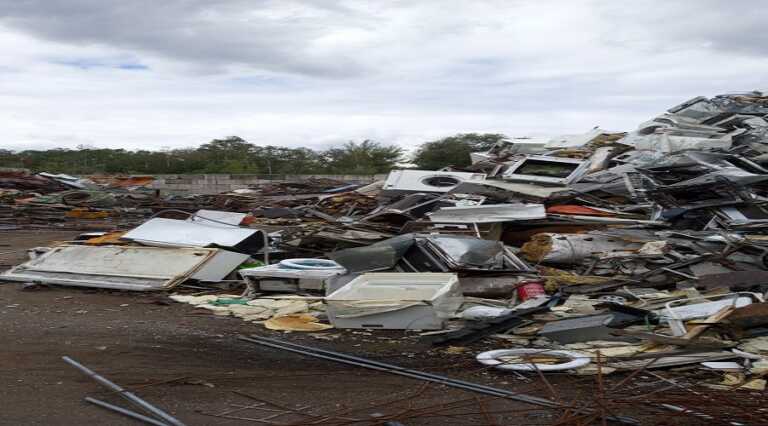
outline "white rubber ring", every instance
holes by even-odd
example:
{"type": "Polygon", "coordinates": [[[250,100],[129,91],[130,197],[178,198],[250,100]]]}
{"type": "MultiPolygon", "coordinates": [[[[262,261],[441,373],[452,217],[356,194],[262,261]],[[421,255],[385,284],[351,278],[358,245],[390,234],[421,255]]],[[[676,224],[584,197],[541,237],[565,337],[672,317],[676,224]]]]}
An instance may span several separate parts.
{"type": "Polygon", "coordinates": [[[503,349],[484,352],[477,355],[476,358],[480,363],[500,369],[504,370],[527,371],[559,371],[579,368],[588,365],[591,361],[591,357],[586,354],[574,351],[558,350],[526,349],[503,349]],[[571,361],[557,364],[519,363],[509,363],[497,358],[516,355],[548,355],[571,359],[571,361]]]}
{"type": "Polygon", "coordinates": [[[321,270],[340,269],[343,267],[332,260],[309,258],[297,258],[295,259],[286,259],[279,262],[280,265],[291,269],[310,269],[321,270]]]}

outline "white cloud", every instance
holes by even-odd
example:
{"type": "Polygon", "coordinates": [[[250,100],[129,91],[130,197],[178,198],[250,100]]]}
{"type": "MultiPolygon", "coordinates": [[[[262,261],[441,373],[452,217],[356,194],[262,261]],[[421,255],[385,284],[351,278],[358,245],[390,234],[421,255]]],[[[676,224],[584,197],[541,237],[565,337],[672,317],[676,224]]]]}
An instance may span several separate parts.
{"type": "Polygon", "coordinates": [[[697,19],[691,19],[691,5],[649,0],[622,6],[608,0],[573,2],[423,0],[418,2],[332,1],[251,1],[205,2],[201,0],[138,1],[74,0],[0,1],[0,118],[4,136],[0,147],[27,148],[73,147],[82,144],[130,149],[193,146],[221,136],[238,135],[256,143],[321,147],[351,139],[369,138],[410,147],[419,142],[459,132],[500,132],[515,136],[584,132],[596,125],[623,131],[692,96],[765,88],[768,78],[765,35],[759,30],[766,17],[758,1],[723,4],[709,1],[695,8],[697,19]]]}

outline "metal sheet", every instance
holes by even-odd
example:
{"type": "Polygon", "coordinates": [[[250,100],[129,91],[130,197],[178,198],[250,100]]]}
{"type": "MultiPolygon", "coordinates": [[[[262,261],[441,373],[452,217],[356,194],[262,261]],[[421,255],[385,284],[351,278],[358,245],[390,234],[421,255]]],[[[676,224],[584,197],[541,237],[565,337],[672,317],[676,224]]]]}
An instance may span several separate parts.
{"type": "Polygon", "coordinates": [[[430,220],[436,222],[479,223],[487,223],[517,221],[540,219],[546,218],[546,214],[545,207],[541,204],[528,204],[517,203],[513,204],[486,205],[467,207],[444,207],[437,211],[433,212],[428,216],[430,220]]]}
{"type": "Polygon", "coordinates": [[[497,241],[491,241],[468,237],[460,236],[432,235],[425,238],[431,246],[439,253],[444,256],[451,266],[458,267],[484,267],[488,268],[493,267],[499,268],[503,266],[503,254],[504,256],[503,244],[497,241]]]}
{"type": "MultiPolygon", "coordinates": [[[[348,271],[353,273],[385,270],[394,267],[401,256],[393,246],[374,244],[369,246],[349,249],[332,252],[327,254],[329,258],[344,266],[348,271]]],[[[413,243],[411,239],[409,246],[413,243]]]]}
{"type": "Polygon", "coordinates": [[[462,235],[427,235],[405,234],[367,246],[326,253],[328,257],[342,265],[350,272],[360,272],[390,269],[397,265],[403,266],[401,270],[427,272],[440,272],[455,270],[512,271],[516,272],[531,271],[531,267],[519,259],[498,241],[490,241],[462,235]]]}
{"type": "Polygon", "coordinates": [[[274,278],[303,279],[309,279],[322,280],[346,273],[345,269],[341,268],[329,270],[309,269],[289,269],[279,264],[273,264],[271,265],[242,269],[238,271],[240,275],[244,277],[261,278],[267,277],[274,278]]]}
{"type": "Polygon", "coordinates": [[[688,150],[724,149],[730,149],[732,142],[730,136],[726,135],[721,138],[691,137],[671,135],[667,133],[656,133],[643,135],[633,132],[618,142],[631,146],[638,150],[653,151],[667,153],[688,150]]]}
{"type": "Polygon", "coordinates": [[[417,192],[431,192],[444,193],[449,191],[462,182],[471,181],[485,181],[486,175],[482,173],[450,172],[413,170],[393,170],[388,176],[382,189],[388,193],[417,192]]]}
{"type": "Polygon", "coordinates": [[[215,253],[212,258],[203,264],[191,278],[195,280],[213,282],[217,282],[222,280],[250,257],[249,255],[240,253],[233,252],[221,249],[216,249],[215,253]]]}
{"type": "Polygon", "coordinates": [[[209,247],[213,246],[230,248],[250,253],[254,253],[263,246],[263,236],[259,230],[235,227],[215,226],[181,220],[156,218],[148,221],[122,236],[121,239],[133,241],[146,245],[161,247],[209,247]]]}
{"type": "Polygon", "coordinates": [[[460,184],[449,192],[459,194],[466,193],[485,196],[500,200],[517,200],[521,198],[541,200],[544,200],[559,192],[566,191],[570,188],[563,186],[552,186],[546,187],[523,183],[499,181],[500,180],[487,180],[482,182],[465,182],[460,184]]]}
{"type": "Polygon", "coordinates": [[[598,128],[595,128],[585,133],[570,135],[563,135],[550,139],[545,146],[546,149],[569,148],[575,148],[584,146],[603,135],[609,135],[619,133],[598,128]]]}
{"type": "Polygon", "coordinates": [[[224,227],[239,226],[242,221],[248,214],[242,213],[200,209],[193,215],[187,221],[206,225],[224,227]]]}
{"type": "Polygon", "coordinates": [[[661,353],[657,354],[648,354],[648,358],[641,358],[625,361],[609,362],[605,365],[624,371],[632,371],[643,368],[651,369],[666,368],[700,363],[707,361],[714,361],[737,358],[739,356],[731,352],[723,351],[714,351],[710,352],[684,352],[680,354],[673,354],[665,356],[661,353]]]}
{"type": "MultiPolygon", "coordinates": [[[[205,264],[213,259],[219,250],[215,249],[206,249],[104,246],[63,245],[54,248],[40,256],[14,268],[1,275],[0,279],[11,281],[34,282],[89,287],[109,288],[140,291],[168,289],[201,271],[205,264]]],[[[213,264],[217,270],[221,270],[221,264],[213,264]]],[[[209,270],[208,274],[213,274],[215,270],[209,270]]]]}
{"type": "Polygon", "coordinates": [[[529,155],[511,164],[509,168],[503,175],[504,179],[509,180],[529,182],[541,184],[558,185],[567,185],[573,182],[584,174],[587,170],[589,166],[589,161],[548,156],[533,155],[529,155]],[[565,169],[558,171],[546,169],[551,169],[561,166],[565,169]]]}

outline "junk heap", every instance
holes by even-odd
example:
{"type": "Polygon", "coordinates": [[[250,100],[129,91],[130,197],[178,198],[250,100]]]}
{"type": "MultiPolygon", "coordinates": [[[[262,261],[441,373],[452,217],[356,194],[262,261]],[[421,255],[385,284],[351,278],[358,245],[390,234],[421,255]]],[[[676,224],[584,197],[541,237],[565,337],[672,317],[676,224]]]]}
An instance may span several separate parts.
{"type": "Polygon", "coordinates": [[[768,96],[754,92],[696,98],[674,107],[626,134],[595,128],[584,134],[507,140],[486,152],[473,153],[470,167],[438,170],[393,170],[385,180],[364,186],[320,179],[294,184],[272,184],[211,196],[162,197],[144,186],[152,179],[96,178],[85,181],[68,175],[0,173],[0,223],[26,227],[51,222],[70,227],[74,221],[97,220],[92,227],[116,231],[84,234],[81,241],[33,251],[31,260],[3,274],[3,280],[133,290],[173,290],[171,298],[220,315],[232,315],[274,330],[315,332],[330,329],[410,329],[433,344],[463,347],[479,342],[503,349],[474,352],[478,362],[498,369],[521,371],[567,371],[577,374],[595,374],[597,357],[602,357],[601,372],[693,366],[721,373],[707,383],[711,388],[748,391],[765,389],[768,369],[768,96]],[[219,294],[194,295],[190,290],[220,288],[219,294]]]}

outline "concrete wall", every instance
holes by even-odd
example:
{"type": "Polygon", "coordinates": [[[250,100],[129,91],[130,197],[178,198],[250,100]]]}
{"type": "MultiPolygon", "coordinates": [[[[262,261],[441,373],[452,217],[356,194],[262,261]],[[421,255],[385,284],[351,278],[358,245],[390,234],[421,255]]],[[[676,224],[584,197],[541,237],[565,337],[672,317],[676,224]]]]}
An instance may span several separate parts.
{"type": "Polygon", "coordinates": [[[387,175],[250,175],[242,174],[238,175],[216,174],[186,175],[156,175],[151,188],[160,190],[164,193],[183,194],[216,194],[237,189],[245,189],[258,184],[288,182],[300,182],[312,178],[327,178],[352,183],[368,183],[385,179],[387,175]]]}

